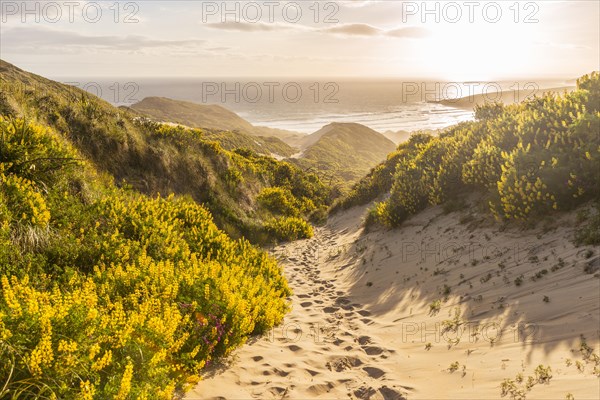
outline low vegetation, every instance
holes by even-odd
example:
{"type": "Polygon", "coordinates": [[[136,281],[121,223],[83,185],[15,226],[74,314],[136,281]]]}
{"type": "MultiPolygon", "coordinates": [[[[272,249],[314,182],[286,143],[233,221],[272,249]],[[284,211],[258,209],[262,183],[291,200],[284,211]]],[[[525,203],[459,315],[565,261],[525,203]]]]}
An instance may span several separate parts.
{"type": "MultiPolygon", "coordinates": [[[[578,90],[564,95],[549,94],[515,105],[490,104],[476,108],[476,120],[459,124],[445,130],[437,136],[414,136],[368,176],[356,185],[348,197],[341,201],[339,208],[368,202],[390,189],[390,196],[373,207],[369,221],[397,227],[410,216],[422,210],[429,205],[444,204],[462,197],[466,193],[480,193],[484,203],[498,220],[515,220],[528,221],[560,211],[570,210],[590,200],[598,200],[600,195],[600,140],[598,133],[600,126],[600,74],[594,73],[578,80],[578,90]],[[394,170],[390,185],[392,165],[394,170]]],[[[589,228],[584,228],[580,240],[585,243],[593,243],[596,222],[593,218],[589,228]]]]}
{"type": "Polygon", "coordinates": [[[299,239],[311,238],[313,235],[313,228],[305,220],[294,217],[282,217],[278,218],[275,218],[267,222],[265,226],[268,232],[273,236],[280,241],[291,241],[299,239]]]}
{"type": "Polygon", "coordinates": [[[549,384],[552,377],[552,370],[550,366],[546,366],[539,364],[534,371],[534,376],[528,376],[526,380],[521,372],[519,373],[514,380],[510,379],[505,379],[501,384],[501,397],[509,396],[512,400],[525,400],[529,391],[531,391],[534,386],[538,384],[549,384]]]}
{"type": "Polygon", "coordinates": [[[295,165],[259,153],[245,145],[261,140],[282,142],[275,138],[268,139],[217,131],[187,128],[179,125],[157,123],[124,109],[119,109],[79,89],[48,80],[21,70],[0,60],[2,94],[0,101],[0,115],[31,120],[52,128],[81,153],[82,157],[89,159],[97,169],[114,177],[117,186],[131,188],[147,195],[167,194],[189,195],[192,199],[208,208],[218,226],[233,237],[244,237],[256,244],[276,241],[264,224],[273,218],[284,216],[322,222],[331,199],[331,190],[313,173],[307,173],[295,165]],[[257,199],[269,189],[280,190],[286,193],[293,207],[283,214],[257,199]]]}
{"type": "Polygon", "coordinates": [[[394,173],[398,164],[402,159],[415,156],[419,150],[420,146],[432,139],[432,135],[421,133],[415,133],[410,137],[408,141],[399,145],[396,150],[388,155],[386,160],[375,167],[363,178],[358,183],[354,184],[347,195],[342,197],[336,201],[332,207],[332,212],[368,203],[384,195],[390,191],[392,187],[394,173]]]}
{"type": "Polygon", "coordinates": [[[281,321],[288,308],[285,298],[291,294],[275,260],[243,239],[234,240],[218,229],[207,209],[187,197],[150,197],[125,188],[116,188],[109,177],[100,173],[73,147],[52,129],[18,119],[0,118],[0,278],[2,290],[0,305],[0,374],[4,379],[0,388],[0,398],[124,398],[171,399],[175,390],[195,381],[200,371],[216,357],[224,355],[244,342],[249,334],[262,332],[281,321]]]}

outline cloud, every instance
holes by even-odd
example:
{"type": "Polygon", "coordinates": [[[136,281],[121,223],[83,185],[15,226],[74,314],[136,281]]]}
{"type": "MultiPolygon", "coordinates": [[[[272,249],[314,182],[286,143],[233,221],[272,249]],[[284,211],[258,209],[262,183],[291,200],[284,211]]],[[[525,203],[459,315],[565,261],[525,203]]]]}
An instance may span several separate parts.
{"type": "Polygon", "coordinates": [[[381,33],[380,29],[367,24],[358,23],[354,24],[344,24],[321,30],[323,32],[345,35],[362,36],[375,36],[381,33]]]}
{"type": "Polygon", "coordinates": [[[429,36],[430,32],[427,29],[419,27],[406,27],[402,28],[399,28],[387,31],[385,34],[388,36],[399,38],[420,38],[424,37],[429,36]]]}
{"type": "Polygon", "coordinates": [[[220,52],[232,50],[232,48],[230,47],[220,46],[216,46],[218,47],[211,47],[206,49],[207,51],[220,52]]]}
{"type": "Polygon", "coordinates": [[[272,23],[268,24],[263,22],[249,23],[251,22],[241,22],[227,21],[220,23],[208,23],[203,25],[209,28],[215,29],[231,31],[254,32],[259,32],[281,30],[288,30],[292,28],[290,26],[279,23],[272,23]]]}
{"type": "Polygon", "coordinates": [[[377,0],[346,0],[344,1],[340,1],[339,4],[345,7],[352,8],[360,8],[371,5],[377,3],[381,2],[377,0]]]}
{"type": "Polygon", "coordinates": [[[9,50],[20,53],[29,52],[33,50],[54,52],[62,50],[68,52],[75,50],[90,49],[111,51],[141,51],[160,48],[198,48],[205,44],[205,40],[196,39],[176,40],[167,40],[155,39],[139,35],[116,36],[110,35],[92,36],[64,30],[58,30],[36,27],[17,27],[3,31],[2,44],[4,50],[9,50]]]}
{"type": "Polygon", "coordinates": [[[429,32],[427,29],[419,27],[405,27],[388,30],[381,29],[367,24],[345,24],[330,28],[322,29],[321,32],[329,33],[338,35],[357,36],[366,36],[370,37],[379,36],[387,36],[397,38],[420,38],[428,36],[429,32]]]}
{"type": "Polygon", "coordinates": [[[419,38],[427,36],[429,32],[427,29],[418,27],[405,27],[389,30],[382,29],[365,23],[337,24],[327,28],[315,28],[304,25],[298,24],[270,23],[260,22],[253,23],[228,21],[223,23],[209,23],[203,25],[209,28],[229,31],[248,32],[273,32],[277,31],[300,32],[315,32],[335,35],[372,37],[381,36],[387,36],[399,38],[419,38]]]}

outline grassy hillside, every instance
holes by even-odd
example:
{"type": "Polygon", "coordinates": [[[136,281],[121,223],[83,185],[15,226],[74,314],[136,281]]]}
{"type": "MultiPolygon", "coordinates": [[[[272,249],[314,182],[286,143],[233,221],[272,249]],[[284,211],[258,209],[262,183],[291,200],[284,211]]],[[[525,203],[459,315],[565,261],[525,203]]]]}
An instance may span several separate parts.
{"type": "Polygon", "coordinates": [[[354,206],[366,204],[390,192],[393,182],[393,178],[396,167],[400,161],[406,158],[414,157],[418,152],[421,146],[434,138],[431,134],[418,132],[412,134],[407,142],[400,144],[394,152],[388,154],[387,159],[376,166],[364,177],[354,184],[346,195],[339,198],[332,207],[332,212],[336,212],[342,209],[347,209],[354,206]]]}
{"type": "Polygon", "coordinates": [[[285,157],[292,149],[281,141],[276,139],[294,140],[304,135],[298,133],[254,126],[233,112],[219,105],[208,105],[159,97],[148,97],[130,107],[130,109],[142,115],[153,119],[159,122],[170,122],[185,125],[190,127],[221,131],[235,131],[243,134],[271,138],[270,144],[278,143],[277,149],[281,152],[272,151],[285,157]]]}
{"type": "Polygon", "coordinates": [[[263,332],[281,321],[288,308],[289,289],[276,261],[244,239],[233,239],[227,234],[244,235],[259,242],[310,237],[313,229],[305,219],[322,220],[330,193],[314,174],[307,174],[295,166],[239,147],[230,152],[214,139],[217,132],[156,123],[136,117],[78,89],[34,75],[0,61],[0,343],[0,398],[58,398],[62,399],[127,398],[172,399],[175,391],[197,383],[199,373],[216,358],[227,354],[253,334],[263,332]]]}
{"type": "Polygon", "coordinates": [[[395,147],[394,143],[377,132],[363,125],[352,123],[332,123],[307,138],[305,144],[305,148],[302,154],[296,161],[303,169],[313,169],[327,182],[333,185],[337,185],[344,189],[361,178],[374,166],[383,160],[395,147]]]}
{"type": "Polygon", "coordinates": [[[217,130],[240,130],[250,133],[254,127],[251,124],[240,117],[236,114],[219,105],[205,105],[184,101],[174,100],[162,97],[147,97],[141,101],[132,105],[132,109],[141,113],[147,115],[160,121],[165,121],[177,123],[193,127],[214,129],[217,130]]]}
{"type": "Polygon", "coordinates": [[[198,373],[216,357],[227,354],[253,333],[261,332],[281,321],[287,309],[288,287],[275,260],[243,240],[233,240],[216,227],[208,210],[187,197],[151,197],[113,186],[111,177],[96,170],[86,157],[52,128],[18,119],[0,117],[0,375],[0,398],[58,398],[62,399],[127,398],[172,399],[174,392],[196,382],[198,373]]]}
{"type": "Polygon", "coordinates": [[[401,145],[392,156],[358,184],[340,206],[347,206],[367,202],[389,190],[389,197],[376,205],[371,214],[371,220],[392,226],[398,226],[409,216],[432,204],[446,204],[449,209],[460,206],[462,196],[471,193],[481,193],[483,203],[497,219],[530,221],[549,216],[558,211],[571,209],[590,200],[600,200],[600,104],[600,74],[594,73],[579,79],[577,91],[560,95],[549,94],[515,105],[490,104],[476,108],[476,120],[451,127],[434,137],[413,136],[406,145],[401,145]]]}
{"type": "Polygon", "coordinates": [[[21,70],[3,61],[0,65],[2,92],[0,99],[0,113],[8,116],[25,118],[53,128],[92,162],[97,169],[111,175],[120,186],[129,185],[134,189],[149,195],[173,193],[190,196],[196,201],[204,204],[212,213],[219,227],[235,237],[242,235],[256,242],[262,242],[287,238],[280,232],[275,232],[271,229],[273,217],[284,221],[288,217],[322,219],[329,200],[329,191],[314,174],[307,174],[293,165],[263,156],[244,148],[233,151],[226,150],[214,139],[221,139],[228,148],[237,147],[240,137],[232,138],[231,133],[224,133],[157,124],[134,116],[76,88],[60,84],[21,70]],[[263,191],[273,187],[280,188],[294,205],[297,212],[287,215],[272,211],[269,206],[257,201],[263,191]]]}
{"type": "Polygon", "coordinates": [[[224,131],[220,131],[204,129],[204,136],[209,140],[213,140],[219,142],[224,149],[229,150],[233,150],[241,148],[249,149],[257,153],[275,157],[279,159],[289,157],[298,151],[276,137],[260,136],[252,136],[244,134],[240,132],[224,131]]]}

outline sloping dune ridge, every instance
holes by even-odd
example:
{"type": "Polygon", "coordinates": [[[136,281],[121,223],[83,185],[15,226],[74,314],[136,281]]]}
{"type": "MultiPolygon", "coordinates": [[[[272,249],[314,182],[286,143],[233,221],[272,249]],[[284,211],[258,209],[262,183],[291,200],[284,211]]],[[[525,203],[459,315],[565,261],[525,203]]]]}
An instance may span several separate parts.
{"type": "Polygon", "coordinates": [[[313,238],[276,247],[271,252],[281,259],[294,294],[291,298],[292,310],[283,323],[266,336],[252,340],[222,364],[212,366],[195,389],[187,394],[186,399],[496,399],[502,398],[557,399],[595,399],[600,392],[598,347],[599,343],[600,257],[594,247],[575,247],[571,240],[576,221],[573,213],[532,230],[505,229],[482,218],[471,209],[447,214],[439,207],[433,207],[411,218],[399,229],[391,231],[382,229],[366,234],[361,224],[366,208],[361,207],[333,216],[325,227],[317,229],[313,238]]]}

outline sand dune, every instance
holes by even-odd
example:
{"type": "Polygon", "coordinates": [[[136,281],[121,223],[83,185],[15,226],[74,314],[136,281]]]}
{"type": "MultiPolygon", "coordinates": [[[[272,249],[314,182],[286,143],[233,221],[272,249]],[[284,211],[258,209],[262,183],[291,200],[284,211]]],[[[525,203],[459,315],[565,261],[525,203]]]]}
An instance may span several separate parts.
{"type": "Polygon", "coordinates": [[[437,207],[413,217],[403,228],[393,231],[380,230],[365,234],[361,226],[364,208],[356,208],[331,219],[326,227],[318,229],[314,238],[277,247],[273,251],[282,261],[294,293],[291,299],[293,309],[283,324],[264,337],[253,339],[224,363],[214,366],[186,399],[500,399],[502,381],[509,377],[531,399],[564,399],[569,392],[576,399],[597,399],[600,392],[598,356],[600,312],[600,256],[591,248],[577,248],[569,242],[574,224],[571,216],[548,223],[536,230],[522,231],[512,228],[501,231],[499,225],[482,222],[477,214],[469,210],[446,215],[437,207]],[[540,365],[551,367],[552,378],[547,382],[533,371],[540,365]],[[595,352],[586,355],[581,349],[581,336],[595,352]],[[529,376],[536,378],[529,391],[525,387],[529,376]]]}

